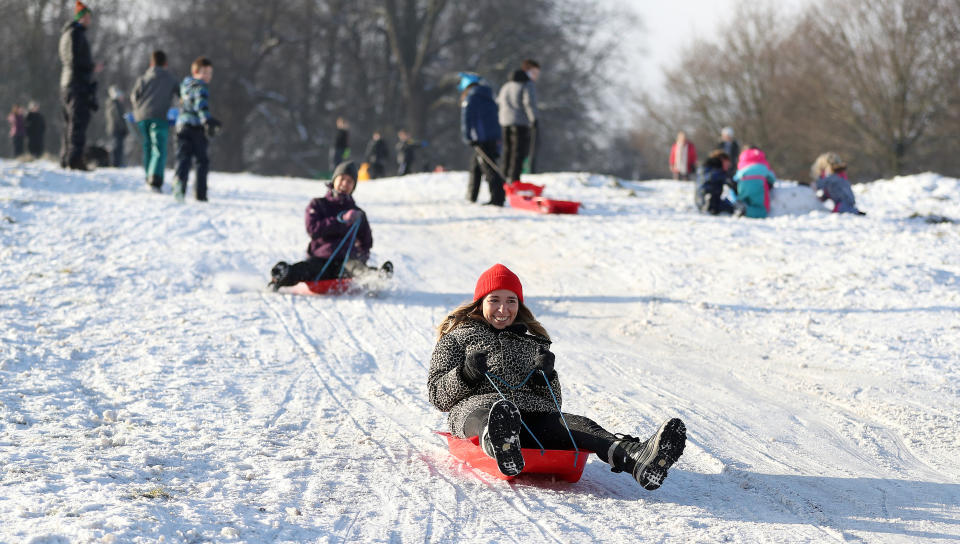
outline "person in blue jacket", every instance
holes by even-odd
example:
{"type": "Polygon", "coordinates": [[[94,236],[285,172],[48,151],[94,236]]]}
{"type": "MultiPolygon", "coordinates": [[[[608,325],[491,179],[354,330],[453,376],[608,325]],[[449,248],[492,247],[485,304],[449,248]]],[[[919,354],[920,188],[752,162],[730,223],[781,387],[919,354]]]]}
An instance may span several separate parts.
{"type": "Polygon", "coordinates": [[[463,141],[474,149],[467,194],[468,201],[477,202],[481,176],[485,177],[488,183],[491,200],[485,204],[503,206],[505,201],[504,180],[496,165],[500,155],[500,145],[501,129],[498,119],[498,107],[490,87],[478,74],[470,72],[461,72],[458,89],[461,93],[461,134],[463,141]]]}

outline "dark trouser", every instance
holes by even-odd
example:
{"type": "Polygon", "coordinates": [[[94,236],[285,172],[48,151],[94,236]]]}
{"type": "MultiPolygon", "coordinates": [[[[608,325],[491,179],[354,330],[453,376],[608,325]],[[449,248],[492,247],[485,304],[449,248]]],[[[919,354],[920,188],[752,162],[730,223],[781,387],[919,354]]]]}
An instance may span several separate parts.
{"type": "Polygon", "coordinates": [[[42,136],[34,137],[30,137],[28,134],[28,139],[27,144],[28,150],[31,155],[37,158],[41,157],[44,151],[44,142],[42,136]]]}
{"type": "Polygon", "coordinates": [[[528,169],[531,174],[536,173],[537,158],[538,158],[541,141],[539,127],[539,120],[531,126],[530,133],[529,160],[528,164],[529,168],[528,169]]]}
{"type": "Polygon", "coordinates": [[[485,177],[488,183],[491,201],[494,205],[503,205],[505,198],[503,186],[504,180],[494,167],[499,157],[497,141],[478,142],[473,158],[467,197],[472,202],[476,202],[479,192],[481,176],[485,177]]]}
{"type": "Polygon", "coordinates": [[[330,161],[330,167],[331,171],[335,170],[340,163],[345,161],[346,148],[339,147],[335,147],[331,152],[330,161]]]}
{"type": "Polygon", "coordinates": [[[209,167],[209,161],[207,153],[208,143],[202,126],[184,125],[177,134],[176,167],[176,177],[181,191],[185,192],[193,159],[196,158],[196,177],[195,194],[197,200],[207,200],[207,178],[209,167]]]}
{"type": "Polygon", "coordinates": [[[382,178],[385,174],[385,167],[382,162],[376,161],[369,163],[369,173],[372,179],[382,178]]]}
{"type": "Polygon", "coordinates": [[[111,156],[112,166],[116,167],[120,167],[124,166],[124,145],[125,135],[113,135],[113,146],[111,156]]]}
{"type": "Polygon", "coordinates": [[[700,211],[715,214],[732,214],[734,211],[734,206],[730,201],[722,197],[722,191],[708,191],[703,188],[698,188],[695,198],[695,204],[700,211]]]}
{"type": "MultiPolygon", "coordinates": [[[[602,460],[607,462],[607,454],[610,447],[618,438],[587,417],[567,413],[563,414],[569,427],[570,435],[558,412],[544,413],[521,411],[521,419],[536,436],[545,449],[574,450],[570,440],[571,433],[578,449],[593,451],[602,460]]],[[[467,436],[479,436],[487,424],[489,410],[476,410],[468,415],[464,423],[464,431],[467,436]]],[[[525,428],[521,427],[521,448],[539,448],[537,442],[525,428]]]]}
{"type": "MultiPolygon", "coordinates": [[[[284,275],[276,279],[278,286],[293,286],[300,282],[336,279],[339,275],[343,263],[342,259],[333,259],[324,271],[328,259],[311,257],[306,260],[289,265],[289,271],[284,275]]],[[[369,267],[364,262],[350,258],[344,267],[344,277],[355,277],[369,271],[375,271],[378,269],[369,267]]]]}
{"type": "Polygon", "coordinates": [[[68,88],[61,90],[62,108],[62,113],[64,124],[61,154],[61,163],[63,167],[84,168],[84,155],[86,131],[91,117],[90,102],[88,94],[68,88]]]}
{"type": "Polygon", "coordinates": [[[503,174],[506,178],[507,182],[511,183],[520,179],[524,160],[528,156],[530,145],[530,126],[503,126],[504,160],[503,174]]]}
{"type": "Polygon", "coordinates": [[[16,135],[12,137],[12,142],[13,156],[18,157],[23,154],[24,148],[24,135],[16,135]]]}

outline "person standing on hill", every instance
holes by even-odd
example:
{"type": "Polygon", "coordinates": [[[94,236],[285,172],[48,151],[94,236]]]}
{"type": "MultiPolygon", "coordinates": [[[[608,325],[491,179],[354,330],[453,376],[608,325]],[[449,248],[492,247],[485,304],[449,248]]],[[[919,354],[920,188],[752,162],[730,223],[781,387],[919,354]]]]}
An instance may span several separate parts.
{"type": "Polygon", "coordinates": [[[131,94],[134,118],[142,138],[143,146],[143,160],[146,176],[146,182],[154,192],[161,193],[164,177],[169,123],[167,117],[173,98],[179,95],[178,83],[175,77],[167,71],[167,56],[162,50],[156,50],[151,53],[150,65],[146,72],[137,79],[131,94]]]}
{"type": "Polygon", "coordinates": [[[669,160],[669,166],[675,180],[689,180],[691,173],[695,172],[697,158],[696,149],[692,142],[687,140],[685,132],[679,131],[676,140],[671,148],[669,160]]]}
{"type": "Polygon", "coordinates": [[[88,170],[84,161],[84,153],[86,142],[86,133],[92,112],[98,109],[96,98],[96,83],[93,79],[93,75],[99,68],[93,61],[89,43],[86,36],[86,30],[92,22],[92,11],[80,0],[76,1],[74,18],[63,27],[59,45],[59,56],[62,66],[60,85],[64,124],[60,166],[71,169],[88,170]]]}
{"type": "Polygon", "coordinates": [[[739,143],[734,137],[734,129],[728,126],[721,129],[721,139],[717,144],[715,149],[721,150],[728,156],[731,163],[727,175],[732,178],[736,171],[736,165],[739,159],[740,149],[739,143]]]}
{"type": "Polygon", "coordinates": [[[180,84],[181,109],[177,122],[176,178],[174,188],[174,196],[179,202],[183,202],[190,170],[194,157],[197,164],[195,190],[196,201],[207,202],[207,177],[209,168],[208,147],[208,136],[213,137],[219,131],[220,123],[210,114],[208,86],[213,76],[213,63],[205,57],[199,57],[191,64],[191,75],[186,77],[180,84]]]}
{"type": "Polygon", "coordinates": [[[25,122],[22,108],[17,104],[13,104],[11,111],[8,115],[7,120],[10,126],[9,136],[11,137],[13,157],[16,158],[23,154],[24,146],[25,126],[25,122]]]}
{"type": "Polygon", "coordinates": [[[25,126],[27,141],[27,148],[30,154],[35,158],[40,158],[44,152],[45,118],[39,111],[39,105],[34,101],[29,102],[29,110],[25,118],[25,126]]]}
{"type": "Polygon", "coordinates": [[[398,140],[396,145],[397,173],[398,176],[403,176],[413,172],[413,167],[415,159],[415,152],[417,147],[419,147],[418,143],[412,139],[408,132],[404,129],[398,130],[398,140]]]}
{"type": "Polygon", "coordinates": [[[365,151],[366,159],[369,165],[371,178],[376,179],[384,176],[386,172],[385,164],[389,157],[389,153],[386,142],[382,138],[381,131],[374,131],[365,151]]]}
{"type": "Polygon", "coordinates": [[[502,128],[502,137],[504,148],[503,174],[508,183],[520,180],[523,164],[530,151],[531,135],[531,127],[535,126],[537,121],[537,109],[536,92],[534,84],[540,73],[540,69],[536,61],[529,60],[523,65],[530,66],[530,70],[516,70],[509,81],[502,86],[497,97],[499,123],[502,128]]]}
{"type": "Polygon", "coordinates": [[[501,129],[498,120],[498,106],[494,100],[491,88],[478,74],[462,72],[458,88],[461,93],[461,138],[474,149],[467,195],[469,201],[476,202],[479,192],[481,175],[487,179],[491,199],[487,204],[498,206],[504,206],[505,196],[503,187],[504,181],[495,165],[499,157],[501,129]]]}
{"type": "Polygon", "coordinates": [[[330,167],[333,171],[342,162],[346,161],[350,157],[349,138],[349,122],[343,117],[336,118],[336,132],[333,149],[331,150],[330,167]]]}
{"type": "Polygon", "coordinates": [[[124,142],[126,137],[129,132],[124,118],[124,114],[122,102],[125,96],[123,92],[116,86],[111,86],[108,91],[109,99],[106,105],[105,113],[107,133],[112,142],[111,159],[112,166],[116,167],[120,167],[124,166],[124,142]]]}

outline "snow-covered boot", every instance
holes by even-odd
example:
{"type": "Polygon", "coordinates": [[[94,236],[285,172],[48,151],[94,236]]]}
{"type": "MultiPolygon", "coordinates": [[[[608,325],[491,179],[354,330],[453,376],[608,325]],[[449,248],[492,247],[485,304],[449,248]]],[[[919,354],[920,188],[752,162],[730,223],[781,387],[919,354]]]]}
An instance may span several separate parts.
{"type": "Polygon", "coordinates": [[[660,487],[667,474],[668,469],[674,464],[684,451],[686,436],[685,424],[679,419],[673,418],[663,424],[652,437],[643,442],[634,437],[624,435],[610,446],[607,456],[613,472],[629,472],[641,486],[648,490],[654,490],[660,487]]]}
{"type": "Polygon", "coordinates": [[[390,279],[393,274],[393,265],[391,261],[385,261],[379,269],[379,277],[382,279],[390,279]]]}
{"type": "Polygon", "coordinates": [[[173,186],[173,195],[176,201],[180,203],[183,203],[185,199],[185,194],[186,182],[179,179],[175,179],[173,186]]]}
{"type": "Polygon", "coordinates": [[[274,266],[271,271],[271,276],[272,278],[268,285],[273,291],[277,291],[282,286],[286,285],[284,282],[288,277],[290,270],[290,265],[282,260],[274,266]]]}
{"type": "Polygon", "coordinates": [[[521,418],[519,409],[511,402],[504,400],[499,400],[491,407],[488,418],[488,424],[481,434],[480,440],[483,451],[489,456],[496,460],[500,471],[505,475],[512,476],[519,474],[525,465],[520,448],[520,440],[521,418]]]}

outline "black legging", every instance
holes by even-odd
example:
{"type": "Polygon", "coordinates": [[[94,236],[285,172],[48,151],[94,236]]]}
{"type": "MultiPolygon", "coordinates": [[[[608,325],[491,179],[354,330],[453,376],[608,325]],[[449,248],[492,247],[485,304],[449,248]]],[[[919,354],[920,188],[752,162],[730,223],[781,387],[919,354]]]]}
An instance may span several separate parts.
{"type": "MultiPolygon", "coordinates": [[[[594,421],[584,416],[563,413],[578,449],[593,451],[602,461],[607,462],[607,454],[610,447],[617,438],[594,421]]],[[[536,436],[545,449],[573,450],[567,430],[558,412],[546,413],[521,411],[521,418],[536,436]]],[[[467,436],[479,436],[487,424],[489,410],[479,409],[470,413],[464,423],[464,431],[467,436]]],[[[525,428],[521,426],[521,448],[539,448],[536,441],[525,428]]]]}

